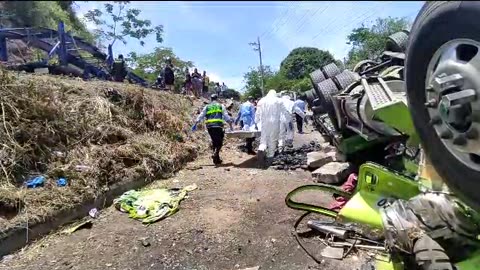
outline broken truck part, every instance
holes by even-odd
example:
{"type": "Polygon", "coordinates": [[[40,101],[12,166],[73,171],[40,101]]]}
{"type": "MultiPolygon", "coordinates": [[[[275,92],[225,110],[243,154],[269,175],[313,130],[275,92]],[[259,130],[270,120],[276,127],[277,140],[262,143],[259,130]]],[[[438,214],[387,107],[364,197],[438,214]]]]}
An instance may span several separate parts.
{"type": "MultiPolygon", "coordinates": [[[[329,90],[319,95],[314,91],[308,94],[310,104],[321,108],[314,117],[319,119],[321,114],[328,116],[319,125],[330,120],[332,129],[327,130],[324,125],[318,129],[340,148],[341,143],[354,137],[361,138],[358,143],[373,142],[386,144],[383,165],[368,162],[360,166],[357,186],[354,192],[345,193],[330,185],[310,185],[298,187],[287,195],[286,201],[287,207],[308,212],[295,223],[295,228],[308,213],[318,213],[336,219],[332,227],[314,226],[318,221],[310,221],[310,226],[326,235],[333,235],[338,238],[347,238],[344,243],[352,243],[353,239],[337,228],[343,224],[354,224],[351,230],[361,233],[369,239],[385,243],[387,249],[366,265],[367,269],[439,269],[454,270],[477,269],[480,264],[480,213],[480,196],[478,192],[480,173],[477,127],[480,112],[477,96],[478,89],[480,33],[474,23],[480,14],[480,2],[426,2],[417,16],[411,31],[408,44],[395,44],[401,46],[392,46],[391,42],[406,42],[405,32],[397,34],[389,40],[388,47],[398,51],[384,53],[380,60],[365,61],[356,67],[362,78],[334,94],[329,90]],[[348,199],[347,203],[338,211],[292,200],[293,197],[306,190],[328,191],[348,199]],[[403,161],[396,164],[390,163],[392,155],[403,161]],[[425,155],[421,154],[420,144],[424,147],[425,155]]],[[[335,248],[343,244],[326,241],[329,247],[335,248]]],[[[331,251],[332,256],[338,253],[331,251]]]]}

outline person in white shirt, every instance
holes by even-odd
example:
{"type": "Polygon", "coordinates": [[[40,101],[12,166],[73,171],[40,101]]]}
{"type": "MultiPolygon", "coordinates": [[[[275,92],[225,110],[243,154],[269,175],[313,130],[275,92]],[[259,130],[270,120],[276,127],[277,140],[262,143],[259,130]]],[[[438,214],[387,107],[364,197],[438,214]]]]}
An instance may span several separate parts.
{"type": "Polygon", "coordinates": [[[299,134],[303,134],[303,123],[305,116],[305,111],[306,107],[303,95],[294,102],[294,106],[295,110],[294,109],[295,114],[298,132],[299,134]]]}

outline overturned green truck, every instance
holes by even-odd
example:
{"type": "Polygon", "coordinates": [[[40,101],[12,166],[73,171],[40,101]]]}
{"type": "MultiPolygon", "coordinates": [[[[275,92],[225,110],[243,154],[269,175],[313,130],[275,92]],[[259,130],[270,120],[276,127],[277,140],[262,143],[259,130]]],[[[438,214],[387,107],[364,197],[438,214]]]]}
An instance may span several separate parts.
{"type": "Polygon", "coordinates": [[[402,31],[391,36],[383,56],[377,60],[366,60],[359,63],[353,71],[331,72],[332,67],[323,67],[311,76],[314,89],[306,95],[314,114],[315,122],[320,132],[348,158],[363,162],[359,168],[357,184],[353,192],[346,192],[338,187],[324,184],[301,186],[287,194],[286,203],[290,208],[323,215],[334,219],[334,223],[311,219],[307,224],[309,228],[327,236],[329,247],[350,250],[354,247],[377,250],[376,257],[364,264],[363,269],[426,269],[430,270],[451,269],[467,270],[480,269],[480,148],[480,102],[476,96],[480,91],[480,26],[477,22],[480,12],[480,2],[426,2],[417,16],[410,32],[402,31]],[[295,196],[306,190],[329,192],[348,201],[338,212],[325,207],[294,201],[295,196]]]}

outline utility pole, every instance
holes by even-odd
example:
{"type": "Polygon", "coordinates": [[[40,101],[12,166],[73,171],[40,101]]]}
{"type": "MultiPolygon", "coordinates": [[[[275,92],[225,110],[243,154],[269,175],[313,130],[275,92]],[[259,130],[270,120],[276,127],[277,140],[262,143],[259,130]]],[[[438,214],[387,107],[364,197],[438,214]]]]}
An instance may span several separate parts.
{"type": "Polygon", "coordinates": [[[264,79],[263,68],[262,59],[261,48],[260,39],[261,38],[257,37],[257,42],[252,42],[248,44],[252,46],[253,46],[254,51],[258,51],[259,53],[260,68],[261,80],[261,88],[262,96],[264,96],[264,79]]]}

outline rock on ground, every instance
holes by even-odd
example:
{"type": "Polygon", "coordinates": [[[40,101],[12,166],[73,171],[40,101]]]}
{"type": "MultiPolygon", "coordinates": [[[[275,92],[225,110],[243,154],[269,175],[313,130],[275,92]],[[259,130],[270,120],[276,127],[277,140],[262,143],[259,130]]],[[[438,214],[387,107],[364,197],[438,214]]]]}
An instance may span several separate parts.
{"type": "Polygon", "coordinates": [[[312,173],[312,177],[318,182],[329,184],[340,184],[344,182],[349,174],[353,172],[353,168],[351,164],[347,162],[331,162],[324,165],[312,173]]]}
{"type": "Polygon", "coordinates": [[[311,169],[317,169],[330,162],[334,161],[336,154],[335,152],[325,152],[321,151],[319,152],[313,152],[307,153],[307,166],[311,169]]]}
{"type": "Polygon", "coordinates": [[[344,155],[334,150],[334,151],[325,152],[327,151],[321,151],[311,152],[307,154],[307,164],[310,169],[317,169],[330,162],[345,162],[346,160],[344,155]]]}

